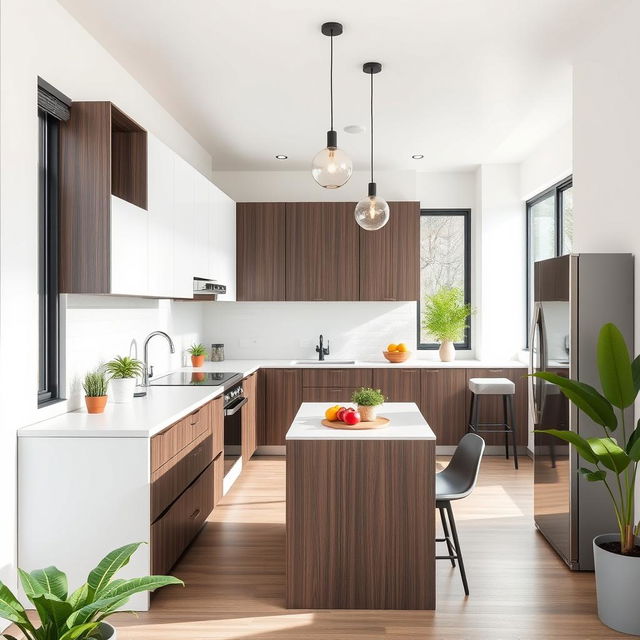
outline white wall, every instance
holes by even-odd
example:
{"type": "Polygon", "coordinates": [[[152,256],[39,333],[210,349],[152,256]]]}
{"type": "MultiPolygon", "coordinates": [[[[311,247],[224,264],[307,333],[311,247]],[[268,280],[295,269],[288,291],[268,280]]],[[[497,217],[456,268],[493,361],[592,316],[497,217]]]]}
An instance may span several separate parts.
{"type": "MultiPolygon", "coordinates": [[[[37,76],[42,77],[74,100],[111,100],[205,174],[211,175],[211,157],[161,106],[54,0],[2,0],[0,7],[1,38],[0,61],[0,136],[2,143],[0,155],[0,484],[3,488],[3,499],[0,505],[0,578],[11,586],[15,585],[16,529],[16,428],[44,418],[52,411],[64,410],[64,404],[40,412],[36,405],[38,348],[37,311],[37,164],[38,155],[37,76]]],[[[83,355],[74,353],[69,361],[72,370],[98,362],[110,348],[120,351],[125,348],[125,336],[138,337],[149,327],[174,326],[165,317],[166,309],[162,307],[148,312],[143,322],[138,320],[136,309],[130,309],[114,315],[113,310],[82,313],[78,307],[70,310],[71,325],[67,342],[74,345],[77,337],[88,334],[86,322],[98,317],[111,318],[112,322],[102,324],[102,335],[93,334],[93,348],[88,340],[83,355]]],[[[185,338],[189,333],[184,327],[192,321],[195,331],[200,327],[201,311],[193,307],[191,321],[182,316],[177,324],[185,338]]]]}

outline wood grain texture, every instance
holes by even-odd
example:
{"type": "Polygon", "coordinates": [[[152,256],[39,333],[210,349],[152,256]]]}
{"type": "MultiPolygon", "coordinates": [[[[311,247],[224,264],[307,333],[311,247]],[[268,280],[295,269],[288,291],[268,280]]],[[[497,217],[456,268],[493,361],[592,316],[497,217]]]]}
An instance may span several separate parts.
{"type": "Polygon", "coordinates": [[[224,470],[224,454],[220,453],[214,460],[213,465],[214,487],[214,507],[218,505],[223,496],[224,470]]]}
{"type": "Polygon", "coordinates": [[[399,368],[401,369],[385,368],[372,369],[372,387],[375,389],[380,389],[388,402],[413,402],[419,405],[421,392],[420,369],[399,368]]]}
{"type": "Polygon", "coordinates": [[[215,457],[224,450],[224,398],[221,396],[214,399],[209,405],[210,416],[213,439],[213,456],[215,457]]]}
{"type": "Polygon", "coordinates": [[[466,431],[466,403],[467,375],[465,369],[433,368],[420,370],[421,386],[420,407],[421,412],[436,435],[436,445],[457,445],[459,441],[466,431]]]}
{"type": "Polygon", "coordinates": [[[569,301],[569,263],[570,257],[566,255],[552,261],[541,261],[534,264],[535,301],[569,301]]]}
{"type": "Polygon", "coordinates": [[[111,184],[111,105],[107,102],[74,102],[70,120],[60,123],[60,283],[60,293],[87,293],[104,294],[110,292],[110,206],[111,184]]]}
{"type": "Polygon", "coordinates": [[[236,208],[236,249],[237,301],[285,301],[285,226],[286,216],[284,203],[237,203],[236,208]]]}
{"type": "Polygon", "coordinates": [[[367,231],[360,228],[360,284],[359,299],[375,301],[418,300],[420,294],[419,271],[420,249],[420,207],[418,202],[390,202],[390,218],[388,223],[379,231],[367,231]]]}
{"type": "Polygon", "coordinates": [[[435,445],[433,441],[328,441],[288,441],[287,446],[286,512],[287,516],[287,607],[295,609],[433,609],[435,605],[435,499],[435,445]]]}
{"type": "MultiPolygon", "coordinates": [[[[516,418],[517,444],[523,446],[527,445],[528,439],[528,382],[526,369],[511,368],[497,369],[480,368],[476,369],[467,369],[467,378],[490,378],[501,377],[510,379],[515,383],[514,410],[516,418]]],[[[478,417],[480,422],[503,422],[503,411],[502,396],[482,396],[478,417]]],[[[504,436],[500,434],[480,434],[485,440],[488,445],[504,445],[504,436]]],[[[467,383],[466,398],[466,410],[465,425],[467,421],[471,395],[467,383]]]]}
{"type": "Polygon", "coordinates": [[[358,262],[359,242],[359,228],[354,222],[353,214],[355,203],[286,203],[286,300],[297,301],[334,301],[359,299],[359,266],[358,262]]]}
{"type": "Polygon", "coordinates": [[[302,369],[263,369],[262,373],[261,396],[263,405],[260,415],[260,423],[258,431],[258,445],[284,445],[286,434],[302,402],[302,369]]]}
{"type": "Polygon", "coordinates": [[[243,382],[244,395],[248,401],[241,410],[242,416],[242,437],[241,442],[243,463],[248,462],[255,451],[257,447],[257,381],[258,373],[254,372],[245,378],[243,382]]]}
{"type": "Polygon", "coordinates": [[[303,387],[339,387],[352,388],[372,385],[372,369],[351,369],[325,368],[324,367],[317,369],[303,369],[302,373],[303,387]]]}

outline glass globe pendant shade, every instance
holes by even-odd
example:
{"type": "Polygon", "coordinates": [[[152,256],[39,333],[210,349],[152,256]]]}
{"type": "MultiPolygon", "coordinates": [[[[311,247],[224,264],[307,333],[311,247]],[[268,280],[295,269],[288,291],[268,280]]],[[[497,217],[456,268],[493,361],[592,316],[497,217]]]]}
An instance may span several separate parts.
{"type": "Polygon", "coordinates": [[[388,203],[382,198],[377,196],[375,192],[375,183],[370,183],[369,188],[369,195],[365,198],[358,202],[355,209],[354,216],[357,223],[362,229],[373,231],[381,229],[388,221],[390,216],[390,211],[388,203]]]}
{"type": "Polygon", "coordinates": [[[353,169],[352,161],[345,152],[336,146],[335,142],[336,136],[335,131],[328,131],[328,145],[314,156],[312,163],[312,175],[315,181],[321,186],[328,189],[333,189],[341,187],[350,179],[353,169]]]}

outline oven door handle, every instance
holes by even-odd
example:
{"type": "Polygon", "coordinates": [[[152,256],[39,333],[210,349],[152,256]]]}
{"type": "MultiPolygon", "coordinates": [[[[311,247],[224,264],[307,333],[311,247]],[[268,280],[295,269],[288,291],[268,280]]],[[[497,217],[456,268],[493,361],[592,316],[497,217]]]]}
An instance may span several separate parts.
{"type": "Polygon", "coordinates": [[[240,397],[235,400],[232,404],[224,409],[224,416],[227,417],[231,416],[238,412],[248,401],[248,398],[244,397],[240,397]]]}

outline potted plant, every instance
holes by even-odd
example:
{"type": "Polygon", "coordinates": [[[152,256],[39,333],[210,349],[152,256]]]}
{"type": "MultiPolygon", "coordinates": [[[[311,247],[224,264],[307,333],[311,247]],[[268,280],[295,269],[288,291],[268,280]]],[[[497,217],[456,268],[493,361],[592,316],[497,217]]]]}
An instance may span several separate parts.
{"type": "Polygon", "coordinates": [[[117,403],[126,403],[133,400],[136,386],[136,378],[142,374],[143,368],[143,363],[136,359],[126,356],[117,356],[106,364],[106,369],[110,376],[110,385],[112,393],[113,401],[117,403]]]}
{"type": "Polygon", "coordinates": [[[360,415],[361,421],[366,422],[371,422],[376,420],[377,414],[377,407],[384,403],[385,398],[381,391],[370,388],[363,387],[353,392],[352,397],[352,402],[356,404],[360,415]]]}
{"type": "Polygon", "coordinates": [[[191,355],[191,361],[193,367],[201,367],[204,365],[205,357],[207,353],[206,347],[201,344],[192,344],[187,350],[191,355]]]}
{"type": "Polygon", "coordinates": [[[107,391],[108,381],[104,372],[99,370],[86,374],[82,385],[85,393],[85,401],[88,413],[93,414],[103,413],[107,402],[107,391]]]}
{"type": "MultiPolygon", "coordinates": [[[[16,625],[26,640],[116,640],[116,630],[103,620],[123,607],[132,595],[140,592],[149,591],[172,584],[185,584],[173,576],[151,576],[129,579],[112,579],[119,569],[126,565],[133,554],[142,543],[132,543],[112,551],[88,575],[87,582],[72,593],[68,593],[67,576],[54,566],[28,573],[18,568],[20,581],[25,594],[37,611],[39,622],[29,619],[24,608],[6,585],[0,582],[0,617],[16,625]]],[[[2,637],[8,640],[16,639],[5,633],[2,637]]]]}
{"type": "Polygon", "coordinates": [[[441,289],[434,294],[425,298],[425,307],[423,313],[422,325],[423,329],[441,343],[439,353],[441,361],[448,362],[455,360],[455,350],[454,343],[463,340],[465,330],[468,326],[468,319],[474,312],[470,304],[464,304],[464,294],[461,288],[446,287],[441,289]]]}
{"type": "Polygon", "coordinates": [[[578,469],[588,482],[603,482],[609,495],[618,526],[618,532],[600,535],[593,539],[598,612],[601,621],[615,630],[640,636],[640,608],[637,603],[640,590],[640,523],[634,525],[634,503],[636,476],[640,454],[640,420],[636,427],[628,423],[628,408],[633,406],[640,389],[640,355],[632,361],[624,338],[615,325],[608,323],[601,328],[597,344],[597,363],[602,392],[587,384],[548,372],[538,372],[533,375],[559,387],[562,393],[602,429],[603,436],[598,438],[584,438],[575,432],[552,429],[540,430],[572,444],[579,455],[589,466],[578,469]]]}

